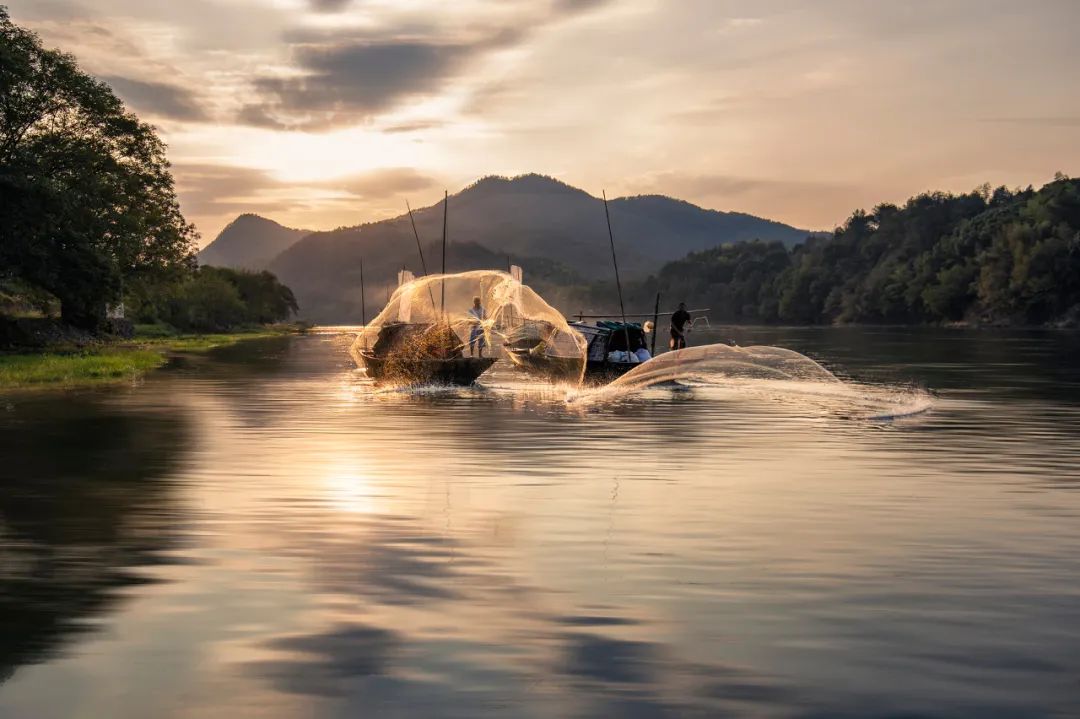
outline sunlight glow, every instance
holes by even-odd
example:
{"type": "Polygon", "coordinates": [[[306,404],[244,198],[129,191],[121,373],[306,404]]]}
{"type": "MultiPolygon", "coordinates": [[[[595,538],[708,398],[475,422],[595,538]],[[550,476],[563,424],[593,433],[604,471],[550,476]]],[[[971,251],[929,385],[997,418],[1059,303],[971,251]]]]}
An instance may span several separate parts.
{"type": "Polygon", "coordinates": [[[343,513],[370,514],[376,512],[379,496],[375,493],[367,468],[353,461],[348,466],[336,465],[322,480],[323,488],[329,502],[333,508],[343,513]]]}

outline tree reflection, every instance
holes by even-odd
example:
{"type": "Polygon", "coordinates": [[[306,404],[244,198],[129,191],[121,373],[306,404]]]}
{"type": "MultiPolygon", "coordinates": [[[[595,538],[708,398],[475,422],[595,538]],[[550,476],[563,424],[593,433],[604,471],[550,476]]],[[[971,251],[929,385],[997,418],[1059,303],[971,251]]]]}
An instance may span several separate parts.
{"type": "Polygon", "coordinates": [[[134,568],[165,562],[160,553],[176,541],[176,518],[172,488],[168,479],[183,455],[188,434],[185,417],[171,412],[134,410],[109,406],[96,399],[51,398],[25,402],[0,417],[0,455],[6,459],[0,469],[0,624],[0,683],[11,677],[19,666],[52,659],[66,640],[90,627],[93,618],[112,609],[122,588],[148,580],[139,577],[134,568]]]}

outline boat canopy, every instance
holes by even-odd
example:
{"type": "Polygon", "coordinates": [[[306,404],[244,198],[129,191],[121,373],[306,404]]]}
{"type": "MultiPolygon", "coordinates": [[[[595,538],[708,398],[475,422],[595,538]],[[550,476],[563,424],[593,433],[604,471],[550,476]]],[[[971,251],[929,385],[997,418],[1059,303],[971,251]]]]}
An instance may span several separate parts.
{"type": "Polygon", "coordinates": [[[628,338],[631,352],[643,347],[647,347],[644,328],[638,323],[625,323],[614,321],[601,320],[594,325],[581,322],[570,323],[571,327],[585,336],[589,344],[589,359],[603,359],[611,351],[625,351],[628,338]]]}

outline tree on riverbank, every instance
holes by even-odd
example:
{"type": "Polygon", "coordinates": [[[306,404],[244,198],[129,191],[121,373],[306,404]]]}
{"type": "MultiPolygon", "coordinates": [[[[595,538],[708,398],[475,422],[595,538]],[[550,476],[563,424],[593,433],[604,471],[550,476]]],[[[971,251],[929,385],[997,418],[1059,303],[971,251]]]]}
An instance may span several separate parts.
{"type": "Polygon", "coordinates": [[[162,323],[183,331],[208,332],[224,332],[239,326],[265,324],[284,321],[299,310],[293,292],[268,271],[259,272],[204,266],[178,282],[156,285],[137,295],[129,294],[131,317],[138,323],[162,323]]]}
{"type": "MultiPolygon", "coordinates": [[[[684,300],[709,309],[713,321],[746,323],[827,324],[916,324],[961,321],[1002,324],[1080,323],[1080,180],[1059,176],[1039,190],[980,187],[967,194],[927,193],[912,198],[902,206],[883,203],[869,212],[857,211],[829,237],[816,237],[789,249],[779,243],[749,242],[720,245],[665,265],[657,275],[627,285],[627,300],[635,307],[649,307],[657,291],[672,301],[684,300]]],[[[615,290],[608,282],[577,287],[581,306],[610,307],[615,290]]]]}
{"type": "Polygon", "coordinates": [[[5,8],[0,7],[0,279],[14,279],[47,291],[59,299],[63,320],[78,327],[95,328],[104,320],[106,304],[120,300],[127,284],[168,281],[193,270],[196,231],[180,214],[164,146],[153,128],[128,111],[107,85],[80,70],[73,56],[44,48],[38,36],[13,24],[5,8]]]}

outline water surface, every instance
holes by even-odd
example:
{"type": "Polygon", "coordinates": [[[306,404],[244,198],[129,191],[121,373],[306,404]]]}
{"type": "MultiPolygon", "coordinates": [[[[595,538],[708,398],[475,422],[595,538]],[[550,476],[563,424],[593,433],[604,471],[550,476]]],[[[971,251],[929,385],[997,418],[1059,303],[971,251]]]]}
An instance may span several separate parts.
{"type": "Polygon", "coordinates": [[[783,346],[806,353],[849,380],[900,394],[922,386],[935,394],[931,411],[899,422],[867,421],[839,398],[733,387],[701,387],[685,393],[659,389],[586,409],[567,407],[560,395],[499,368],[476,390],[374,393],[347,356],[348,337],[328,334],[253,342],[180,362],[133,385],[72,393],[0,394],[0,717],[350,717],[1077,716],[1080,704],[1080,338],[1070,333],[732,328],[709,337],[783,346]]]}

